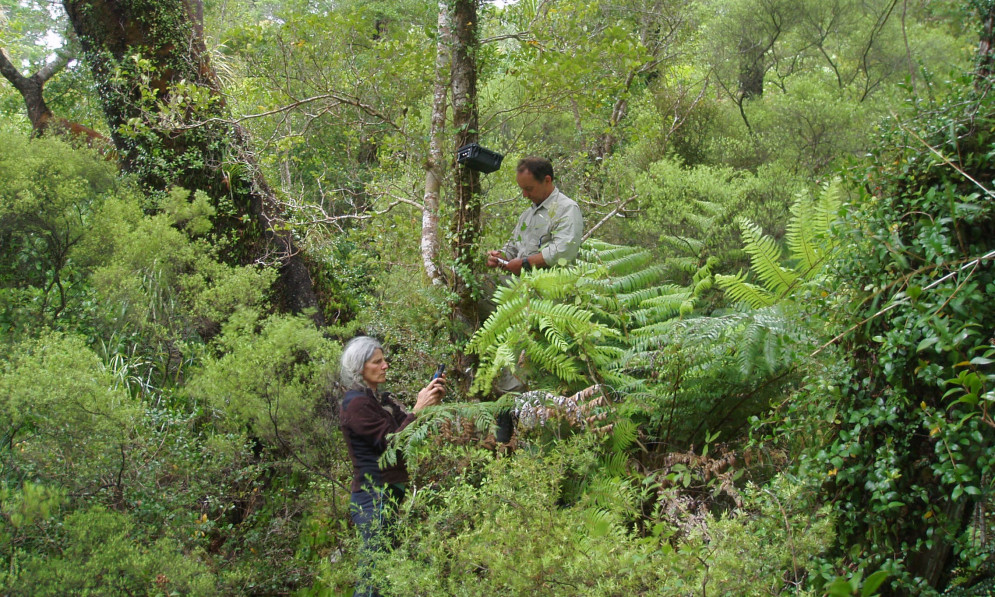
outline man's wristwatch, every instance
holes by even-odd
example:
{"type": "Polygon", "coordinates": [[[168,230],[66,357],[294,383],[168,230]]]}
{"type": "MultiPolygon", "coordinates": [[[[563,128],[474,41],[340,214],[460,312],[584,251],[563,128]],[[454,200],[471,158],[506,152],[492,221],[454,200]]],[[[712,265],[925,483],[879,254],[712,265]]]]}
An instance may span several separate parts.
{"type": "Polygon", "coordinates": [[[522,272],[528,271],[532,269],[533,269],[533,265],[531,263],[528,259],[528,257],[522,259],[521,273],[522,272]]]}

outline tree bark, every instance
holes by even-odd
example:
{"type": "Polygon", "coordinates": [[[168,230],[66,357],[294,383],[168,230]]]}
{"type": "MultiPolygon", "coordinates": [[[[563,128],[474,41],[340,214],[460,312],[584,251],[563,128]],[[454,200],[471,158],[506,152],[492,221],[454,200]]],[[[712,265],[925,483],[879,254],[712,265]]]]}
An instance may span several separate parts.
{"type": "Polygon", "coordinates": [[[444,167],[444,136],[448,94],[447,89],[450,83],[450,55],[453,44],[452,33],[452,16],[446,0],[441,0],[439,4],[437,50],[435,68],[435,81],[431,117],[429,150],[426,166],[426,174],[422,223],[421,254],[426,274],[433,284],[443,284],[443,277],[438,265],[439,242],[438,229],[439,206],[444,167]]]}
{"type": "Polygon", "coordinates": [[[281,218],[274,195],[259,170],[244,129],[230,122],[218,78],[210,63],[203,35],[203,9],[201,0],[64,0],[65,9],[84,50],[84,57],[95,78],[101,103],[124,168],[135,174],[143,186],[156,193],[175,185],[205,192],[215,201],[218,214],[214,221],[217,235],[234,239],[228,260],[243,263],[261,263],[280,266],[276,300],[280,309],[293,312],[315,309],[314,320],[320,325],[323,320],[307,268],[289,230],[281,218]]]}
{"type": "MultiPolygon", "coordinates": [[[[453,18],[455,45],[452,52],[452,89],[454,126],[456,130],[455,148],[478,141],[477,67],[476,60],[479,48],[479,40],[477,24],[477,0],[455,0],[453,18]]],[[[467,278],[473,275],[476,253],[479,248],[479,239],[481,231],[481,202],[478,172],[466,167],[457,167],[455,174],[455,207],[452,242],[455,265],[454,290],[458,297],[455,315],[466,325],[473,327],[477,324],[476,304],[472,295],[472,287],[467,278]]]]}

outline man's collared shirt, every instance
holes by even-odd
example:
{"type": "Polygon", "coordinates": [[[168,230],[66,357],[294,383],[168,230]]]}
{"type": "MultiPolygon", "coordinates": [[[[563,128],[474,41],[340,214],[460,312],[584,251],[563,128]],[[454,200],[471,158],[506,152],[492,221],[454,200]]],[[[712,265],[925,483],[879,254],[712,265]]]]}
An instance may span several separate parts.
{"type": "Polygon", "coordinates": [[[554,187],[550,195],[538,205],[533,204],[522,213],[503,252],[508,259],[523,258],[541,251],[546,264],[550,266],[557,265],[561,259],[568,263],[577,256],[583,233],[583,219],[579,205],[554,187]]]}

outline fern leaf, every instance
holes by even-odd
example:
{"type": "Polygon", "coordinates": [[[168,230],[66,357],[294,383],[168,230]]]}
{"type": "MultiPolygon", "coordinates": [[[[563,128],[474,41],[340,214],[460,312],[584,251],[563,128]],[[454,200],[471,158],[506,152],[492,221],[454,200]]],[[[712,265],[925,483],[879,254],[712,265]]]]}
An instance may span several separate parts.
{"type": "Polygon", "coordinates": [[[745,303],[752,308],[758,308],[771,305],[776,300],[775,296],[763,288],[746,282],[746,275],[742,272],[735,275],[716,275],[714,279],[732,301],[745,303]]]}
{"type": "Polygon", "coordinates": [[[804,272],[813,271],[820,261],[816,238],[819,232],[815,223],[815,208],[813,203],[803,196],[799,196],[789,209],[792,216],[787,226],[786,237],[786,242],[792,259],[796,259],[804,272]]]}
{"type": "Polygon", "coordinates": [[[745,248],[751,258],[751,265],[754,272],[771,292],[781,296],[792,288],[797,278],[796,274],[781,265],[782,252],[773,239],[764,235],[760,228],[745,218],[741,218],[739,221],[745,243],[745,248]]]}

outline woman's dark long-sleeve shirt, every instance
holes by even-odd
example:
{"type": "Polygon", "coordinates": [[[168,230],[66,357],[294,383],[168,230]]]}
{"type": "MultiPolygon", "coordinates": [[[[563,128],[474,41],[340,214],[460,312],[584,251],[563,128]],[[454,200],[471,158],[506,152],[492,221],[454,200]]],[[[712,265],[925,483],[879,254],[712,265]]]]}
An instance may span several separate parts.
{"type": "Polygon", "coordinates": [[[378,463],[380,457],[387,449],[387,435],[401,430],[414,420],[415,415],[405,412],[404,408],[387,393],[383,393],[379,401],[371,389],[355,389],[347,392],[343,398],[340,413],[340,423],[354,470],[351,491],[356,492],[371,482],[376,485],[408,482],[408,475],[403,455],[399,455],[396,465],[381,469],[378,463]]]}

